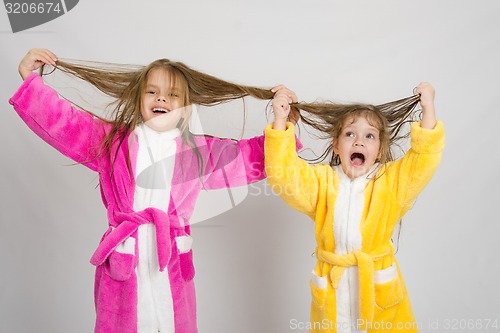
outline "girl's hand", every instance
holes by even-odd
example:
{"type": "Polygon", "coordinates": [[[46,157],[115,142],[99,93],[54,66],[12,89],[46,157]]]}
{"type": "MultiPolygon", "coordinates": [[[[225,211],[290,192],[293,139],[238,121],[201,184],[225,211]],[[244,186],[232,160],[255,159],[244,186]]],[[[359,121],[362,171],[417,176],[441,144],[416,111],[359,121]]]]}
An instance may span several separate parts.
{"type": "Polygon", "coordinates": [[[30,75],[32,71],[37,69],[41,67],[41,66],[45,64],[49,64],[54,66],[56,65],[57,57],[50,51],[46,49],[40,48],[32,48],[28,52],[23,58],[19,64],[18,69],[19,73],[24,80],[30,75]]]}
{"type": "MultiPolygon", "coordinates": [[[[272,105],[274,116],[274,121],[273,128],[277,129],[286,130],[286,123],[291,110],[290,103],[297,103],[298,99],[295,93],[283,85],[278,85],[270,90],[274,93],[274,97],[272,101],[272,105]]],[[[294,119],[296,118],[296,111],[293,111],[294,119]]]]}
{"type": "Polygon", "coordinates": [[[415,89],[416,94],[420,95],[420,104],[422,108],[422,120],[421,125],[423,128],[432,129],[435,127],[436,123],[435,111],[434,106],[435,90],[431,84],[426,82],[421,82],[415,89]]]}
{"type": "Polygon", "coordinates": [[[420,104],[422,108],[424,108],[435,105],[434,104],[435,90],[431,84],[427,82],[421,82],[415,89],[415,93],[419,95],[420,95],[420,104]]]}

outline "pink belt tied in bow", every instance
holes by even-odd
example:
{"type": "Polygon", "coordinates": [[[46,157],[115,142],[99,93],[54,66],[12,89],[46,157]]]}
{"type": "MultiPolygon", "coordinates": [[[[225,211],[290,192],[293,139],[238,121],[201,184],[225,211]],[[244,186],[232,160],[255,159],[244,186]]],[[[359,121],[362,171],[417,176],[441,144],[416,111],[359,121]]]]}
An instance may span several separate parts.
{"type": "Polygon", "coordinates": [[[108,210],[108,215],[110,226],[114,227],[114,230],[110,232],[104,237],[94,253],[90,261],[93,265],[98,266],[104,263],[107,258],[115,249],[118,245],[122,243],[136,231],[140,225],[151,223],[155,224],[156,232],[158,259],[160,271],[165,270],[171,255],[171,245],[170,228],[184,229],[179,223],[179,219],[177,215],[169,215],[160,209],[154,208],[148,208],[142,211],[126,213],[114,211],[113,209],[108,210]]]}

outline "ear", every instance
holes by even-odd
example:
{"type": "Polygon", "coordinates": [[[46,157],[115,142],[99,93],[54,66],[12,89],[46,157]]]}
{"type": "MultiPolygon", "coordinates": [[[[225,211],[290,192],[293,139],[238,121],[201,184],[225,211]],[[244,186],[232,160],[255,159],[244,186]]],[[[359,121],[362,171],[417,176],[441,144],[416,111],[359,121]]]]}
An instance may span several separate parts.
{"type": "Polygon", "coordinates": [[[335,153],[336,154],[338,155],[338,140],[337,138],[333,138],[332,142],[332,146],[333,150],[335,153]]]}

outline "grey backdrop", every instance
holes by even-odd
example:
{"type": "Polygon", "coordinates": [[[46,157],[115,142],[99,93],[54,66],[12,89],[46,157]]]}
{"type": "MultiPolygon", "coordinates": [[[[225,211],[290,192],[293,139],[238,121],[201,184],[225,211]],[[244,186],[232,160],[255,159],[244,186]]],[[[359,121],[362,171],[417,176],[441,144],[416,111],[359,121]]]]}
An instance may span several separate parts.
{"type": "MultiPolygon", "coordinates": [[[[395,1],[230,1],[99,1],[81,1],[73,10],[53,21],[24,32],[12,34],[5,11],[0,9],[1,126],[0,263],[0,332],[91,332],[93,328],[93,268],[88,261],[107,225],[95,174],[81,166],[68,166],[71,162],[35,136],[17,116],[7,101],[21,83],[16,66],[30,47],[45,47],[66,58],[144,64],[162,56],[182,61],[197,69],[239,83],[264,86],[285,83],[306,102],[325,97],[344,102],[361,101],[380,103],[409,95],[418,82],[425,80],[435,84],[438,117],[445,122],[448,140],[442,163],[435,177],[404,220],[400,238],[398,256],[421,332],[443,331],[467,326],[477,331],[494,332],[494,320],[500,321],[499,200],[499,145],[500,114],[497,101],[500,94],[500,1],[485,1],[395,1]]],[[[309,274],[314,264],[313,224],[306,217],[288,208],[263,182],[250,187],[239,206],[193,226],[199,332],[275,332],[306,331],[294,328],[291,322],[307,322],[309,314],[309,274]]],[[[211,134],[238,137],[241,133],[243,109],[241,101],[201,111],[204,130],[211,134]]],[[[261,133],[267,121],[264,111],[267,103],[248,100],[244,138],[261,133]]],[[[206,195],[201,205],[208,215],[217,202],[206,195]]],[[[309,139],[303,130],[302,138],[305,146],[320,149],[323,143],[309,139]]]]}

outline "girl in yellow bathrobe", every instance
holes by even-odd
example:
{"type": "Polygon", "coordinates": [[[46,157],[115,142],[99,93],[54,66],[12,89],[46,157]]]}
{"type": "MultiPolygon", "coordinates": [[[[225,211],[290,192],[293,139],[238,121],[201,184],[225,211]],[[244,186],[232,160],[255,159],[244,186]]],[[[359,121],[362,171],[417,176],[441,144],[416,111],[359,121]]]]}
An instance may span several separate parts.
{"type": "Polygon", "coordinates": [[[314,221],[317,245],[316,253],[317,261],[310,284],[312,292],[311,321],[306,326],[313,332],[418,332],[418,326],[413,315],[406,288],[394,254],[394,248],[391,240],[395,227],[430,180],[440,161],[444,143],[444,132],[442,123],[436,120],[434,106],[434,89],[429,83],[420,83],[416,89],[416,97],[378,106],[359,104],[348,105],[328,104],[297,104],[297,95],[283,86],[274,87],[275,96],[273,100],[274,123],[265,129],[265,156],[266,170],[271,187],[292,207],[307,215],[314,221]],[[302,120],[331,137],[332,160],[330,164],[310,165],[296,155],[293,124],[287,122],[291,103],[315,116],[314,118],[301,115],[302,120]],[[396,161],[391,161],[390,145],[401,135],[400,125],[409,119],[414,107],[419,101],[422,111],[421,122],[412,122],[410,130],[411,148],[404,157],[396,161]]]}

